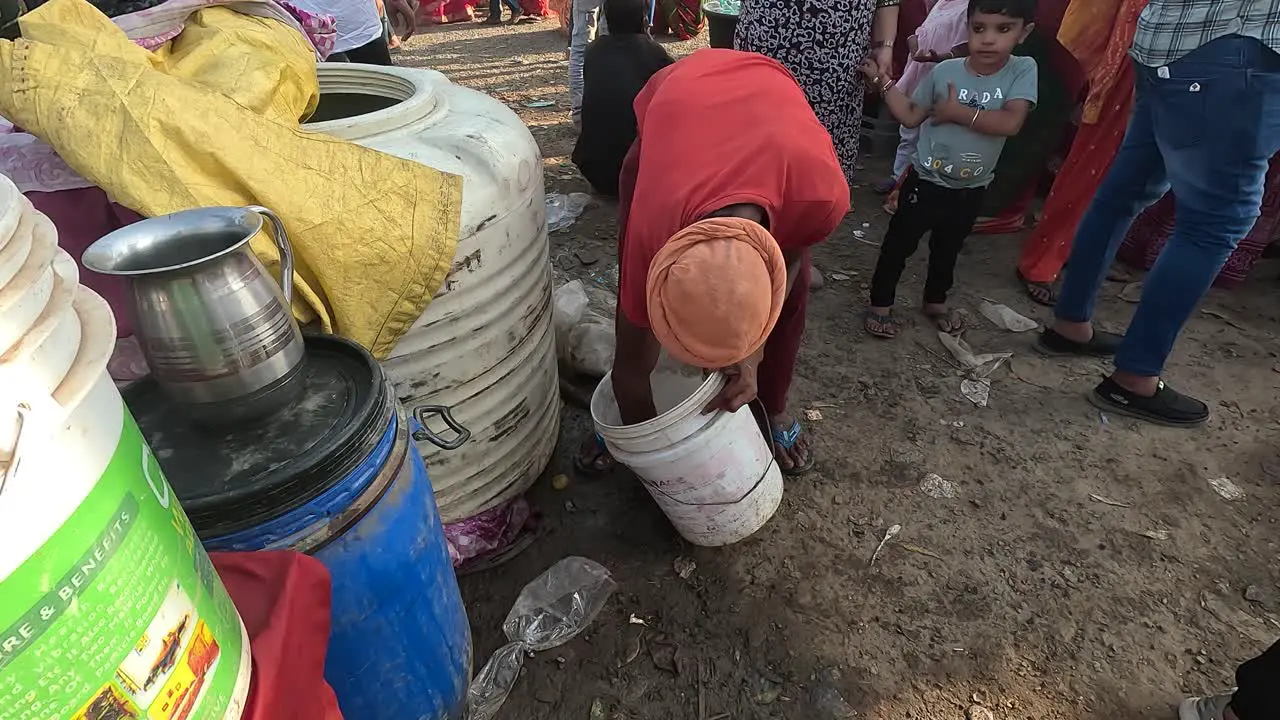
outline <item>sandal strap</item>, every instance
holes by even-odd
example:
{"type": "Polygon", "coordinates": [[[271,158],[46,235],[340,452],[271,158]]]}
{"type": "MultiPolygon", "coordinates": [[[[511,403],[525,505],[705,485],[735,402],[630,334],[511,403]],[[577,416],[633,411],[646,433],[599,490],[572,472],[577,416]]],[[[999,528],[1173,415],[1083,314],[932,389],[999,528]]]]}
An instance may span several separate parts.
{"type": "Polygon", "coordinates": [[[773,440],[785,449],[789,450],[793,448],[803,431],[800,422],[794,419],[792,425],[786,429],[776,429],[771,432],[773,440]]]}

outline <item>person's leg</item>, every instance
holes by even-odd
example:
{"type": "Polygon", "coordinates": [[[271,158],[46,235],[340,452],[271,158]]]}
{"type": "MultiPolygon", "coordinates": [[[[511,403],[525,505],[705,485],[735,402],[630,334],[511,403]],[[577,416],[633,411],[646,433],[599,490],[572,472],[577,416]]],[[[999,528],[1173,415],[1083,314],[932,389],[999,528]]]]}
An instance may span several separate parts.
{"type": "Polygon", "coordinates": [[[810,458],[807,439],[803,434],[786,437],[795,428],[797,421],[788,411],[788,396],[805,326],[811,267],[809,253],[805,251],[796,279],[784,303],[777,321],[765,344],[763,358],[758,370],[758,394],[767,414],[771,430],[775,437],[775,454],[781,468],[786,472],[808,467],[810,458]],[[776,440],[783,435],[783,441],[776,440]]]}
{"type": "Polygon", "coordinates": [[[1162,93],[1159,108],[1169,117],[1200,112],[1204,121],[1212,119],[1211,132],[1197,123],[1186,125],[1179,123],[1156,129],[1175,198],[1175,228],[1145,282],[1143,295],[1116,359],[1117,369],[1137,376],[1158,377],[1179,331],[1238,243],[1250,231],[1258,215],[1270,158],[1280,144],[1280,121],[1267,115],[1280,112],[1280,56],[1253,40],[1242,40],[1228,44],[1228,48],[1251,42],[1255,47],[1244,52],[1266,52],[1253,67],[1241,66],[1236,52],[1205,54],[1216,42],[1174,65],[1175,73],[1208,79],[1198,92],[1162,93]]]}
{"type": "Polygon", "coordinates": [[[920,240],[931,227],[933,209],[928,201],[930,185],[911,171],[905,181],[900,192],[901,201],[898,209],[891,219],[882,243],[871,284],[870,304],[864,326],[871,334],[882,337],[891,337],[897,334],[897,328],[890,320],[890,314],[896,298],[896,289],[907,261],[916,252],[920,240]]]}
{"type": "Polygon", "coordinates": [[[954,269],[966,238],[971,234],[982,208],[984,188],[975,188],[966,190],[943,189],[935,195],[937,199],[931,203],[934,222],[929,241],[930,251],[923,300],[923,311],[929,317],[934,319],[941,331],[955,333],[964,329],[963,315],[950,312],[947,307],[947,297],[954,284],[954,269]]]}
{"type": "Polygon", "coordinates": [[[569,88],[571,104],[571,120],[575,126],[580,125],[581,108],[584,84],[583,75],[583,67],[586,48],[596,36],[600,12],[600,0],[572,0],[573,19],[569,52],[569,88]]]}
{"type": "Polygon", "coordinates": [[[384,37],[381,36],[364,45],[345,52],[350,62],[387,66],[393,65],[388,44],[384,37]]]}
{"type": "Polygon", "coordinates": [[[502,15],[501,8],[504,0],[489,0],[489,11],[488,16],[485,21],[486,24],[494,25],[501,24],[502,15]]]}
{"type": "Polygon", "coordinates": [[[1155,134],[1176,199],[1174,230],[1145,281],[1142,297],[1116,356],[1116,372],[1095,391],[1094,400],[1111,409],[1156,423],[1183,426],[1200,424],[1209,418],[1208,405],[1174,391],[1160,382],[1160,374],[1179,332],[1237,245],[1251,229],[1259,213],[1269,159],[1280,146],[1280,55],[1253,39],[1233,36],[1211,42],[1168,67],[1171,78],[1158,78],[1151,103],[1157,120],[1155,134]]]}
{"type": "Polygon", "coordinates": [[[1121,146],[1078,227],[1064,274],[1062,288],[1054,312],[1058,321],[1054,328],[1063,333],[1066,325],[1080,325],[1076,333],[1086,339],[1093,334],[1090,325],[1098,291],[1118,247],[1134,218],[1144,209],[1159,199],[1167,187],[1164,162],[1155,138],[1155,122],[1151,96],[1155,70],[1137,66],[1136,96],[1133,112],[1121,146]]]}
{"type": "MultiPolygon", "coordinates": [[[[640,154],[640,141],[638,137],[624,159],[619,177],[618,226],[618,257],[621,257],[628,216],[638,174],[640,154]]],[[[574,461],[575,469],[584,474],[599,474],[612,468],[616,464],[603,442],[595,432],[591,432],[581,443],[574,461]]]]}
{"type": "Polygon", "coordinates": [[[1276,642],[1261,655],[1240,665],[1236,673],[1237,688],[1234,692],[1213,696],[1187,698],[1179,707],[1179,720],[1269,720],[1280,717],[1280,685],[1276,684],[1280,676],[1280,642],[1276,642]]]}
{"type": "Polygon", "coordinates": [[[1280,718],[1280,640],[1260,656],[1244,663],[1238,669],[1236,674],[1237,688],[1231,700],[1230,707],[1239,720],[1262,720],[1280,718]]]}

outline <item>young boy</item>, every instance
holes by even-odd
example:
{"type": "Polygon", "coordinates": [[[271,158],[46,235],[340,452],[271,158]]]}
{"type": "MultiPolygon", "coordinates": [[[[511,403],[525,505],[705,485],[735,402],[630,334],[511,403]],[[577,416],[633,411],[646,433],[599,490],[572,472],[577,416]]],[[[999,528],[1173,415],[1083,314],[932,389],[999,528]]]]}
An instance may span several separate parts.
{"type": "Polygon", "coordinates": [[[920,128],[918,147],[900,193],[900,203],[883,240],[863,324],[867,332],[877,337],[895,338],[900,330],[899,321],[892,316],[896,288],[906,263],[926,233],[930,234],[930,252],[922,311],[944,332],[957,333],[963,329],[963,315],[947,311],[947,294],[953,286],[954,267],[963,244],[981,210],[983,194],[989,183],[1006,138],[1018,133],[1037,99],[1037,68],[1033,58],[1011,56],[1012,50],[1028,36],[1033,24],[1035,0],[970,0],[967,11],[969,56],[940,62],[909,98],[888,78],[881,77],[872,63],[861,68],[872,86],[880,90],[890,110],[905,128],[920,128]]]}
{"type": "MultiPolygon", "coordinates": [[[[925,80],[938,62],[963,56],[964,44],[968,37],[967,8],[969,0],[937,0],[920,27],[907,38],[908,58],[896,86],[909,96],[925,80]]],[[[900,142],[896,153],[891,177],[886,178],[875,186],[875,191],[886,194],[893,190],[913,159],[918,140],[919,128],[900,127],[900,142]]]]}
{"type": "Polygon", "coordinates": [[[637,136],[637,126],[633,102],[652,75],[674,62],[665,49],[650,37],[646,30],[648,10],[647,0],[606,0],[603,9],[609,33],[594,40],[586,50],[580,132],[571,160],[597,192],[614,197],[618,196],[618,181],[623,161],[637,136]]]}

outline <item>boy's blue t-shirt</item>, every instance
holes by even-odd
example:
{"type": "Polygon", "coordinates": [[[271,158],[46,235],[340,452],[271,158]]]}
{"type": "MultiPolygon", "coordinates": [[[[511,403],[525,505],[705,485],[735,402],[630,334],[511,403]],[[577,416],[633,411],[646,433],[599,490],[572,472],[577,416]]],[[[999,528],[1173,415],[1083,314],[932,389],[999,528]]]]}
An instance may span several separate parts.
{"type": "MultiPolygon", "coordinates": [[[[936,124],[930,119],[921,125],[914,165],[917,175],[930,182],[955,189],[986,187],[994,178],[994,170],[1006,139],[1002,136],[983,135],[959,124],[936,124]]],[[[954,85],[961,103],[977,110],[1000,110],[1011,100],[1027,100],[1034,106],[1037,99],[1037,64],[1031,57],[1012,56],[1001,70],[989,76],[980,76],[971,72],[964,58],[951,59],[938,64],[914,92],[912,99],[919,107],[930,108],[947,100],[949,83],[954,85]]]]}

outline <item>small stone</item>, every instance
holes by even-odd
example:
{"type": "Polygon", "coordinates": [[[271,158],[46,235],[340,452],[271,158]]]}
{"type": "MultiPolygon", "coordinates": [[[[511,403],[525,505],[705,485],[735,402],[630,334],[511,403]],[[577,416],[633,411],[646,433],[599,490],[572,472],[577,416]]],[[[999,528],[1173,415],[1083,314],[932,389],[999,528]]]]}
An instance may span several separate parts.
{"type": "Polygon", "coordinates": [[[810,272],[810,289],[812,290],[823,289],[825,282],[822,274],[817,267],[811,267],[810,272]]]}
{"type": "Polygon", "coordinates": [[[971,705],[966,712],[966,716],[967,720],[995,720],[994,713],[989,709],[980,705],[971,705]]]}

